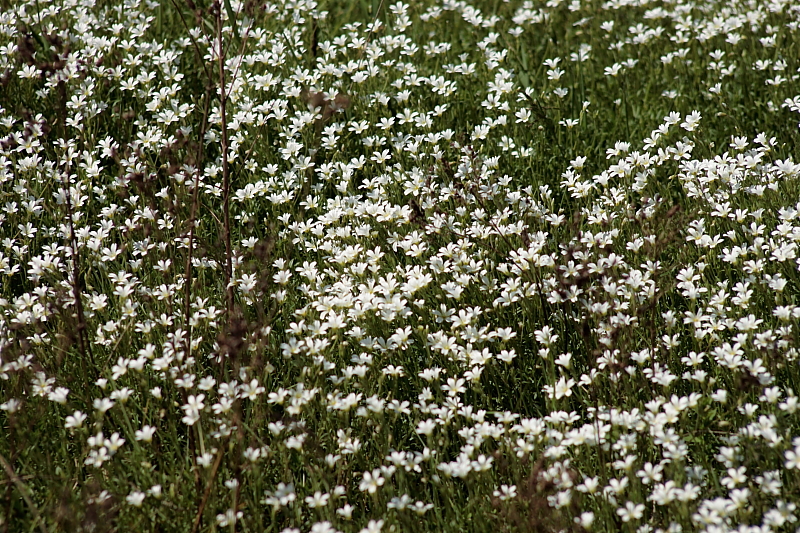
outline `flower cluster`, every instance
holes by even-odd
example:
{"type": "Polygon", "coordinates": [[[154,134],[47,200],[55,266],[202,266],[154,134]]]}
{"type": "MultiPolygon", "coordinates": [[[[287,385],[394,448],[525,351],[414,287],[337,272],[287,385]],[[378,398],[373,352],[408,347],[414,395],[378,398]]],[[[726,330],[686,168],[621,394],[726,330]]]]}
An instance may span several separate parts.
{"type": "Polygon", "coordinates": [[[0,15],[0,411],[0,458],[14,494],[0,521],[76,531],[112,527],[303,533],[484,530],[669,532],[784,531],[798,527],[800,436],[797,428],[800,210],[797,115],[800,111],[799,8],[786,0],[722,4],[706,0],[439,1],[359,6],[309,0],[187,2],[66,0],[55,5],[17,1],[0,15]]]}

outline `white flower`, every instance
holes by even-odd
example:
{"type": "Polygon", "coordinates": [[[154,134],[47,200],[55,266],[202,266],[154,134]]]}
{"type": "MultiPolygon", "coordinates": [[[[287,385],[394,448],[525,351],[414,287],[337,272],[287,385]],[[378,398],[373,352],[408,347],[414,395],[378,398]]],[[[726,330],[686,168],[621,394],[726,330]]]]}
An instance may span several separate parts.
{"type": "Polygon", "coordinates": [[[380,470],[377,469],[371,472],[367,471],[363,472],[363,478],[359,485],[359,490],[373,494],[377,491],[377,489],[385,483],[385,479],[381,475],[380,470]]]}
{"type": "Polygon", "coordinates": [[[360,533],[380,533],[383,526],[384,522],[383,520],[370,520],[366,528],[361,529],[360,533]]]}
{"type": "Polygon", "coordinates": [[[114,391],[110,395],[110,399],[119,401],[124,404],[130,397],[133,392],[130,388],[124,387],[124,388],[114,391]]]}
{"type": "Polygon", "coordinates": [[[644,512],[645,506],[642,504],[635,504],[629,501],[626,504],[624,508],[618,508],[617,513],[620,517],[622,521],[627,523],[632,520],[637,520],[642,518],[644,512]]]}
{"type": "Polygon", "coordinates": [[[87,417],[87,415],[80,411],[76,411],[71,415],[67,416],[65,422],[65,428],[68,429],[76,428],[80,428],[87,417]]]}
{"type": "Polygon", "coordinates": [[[786,460],[785,463],[785,467],[790,470],[796,469],[800,469],[800,448],[796,448],[793,450],[787,450],[784,455],[786,460]]]}
{"type": "Polygon", "coordinates": [[[404,510],[408,507],[411,502],[410,496],[406,494],[401,495],[403,496],[392,498],[390,502],[386,505],[388,509],[396,509],[400,511],[404,510]]]}
{"type": "Polygon", "coordinates": [[[698,111],[694,110],[691,114],[686,116],[684,122],[680,124],[683,129],[690,132],[695,130],[701,119],[701,115],[698,111]]]}
{"type": "Polygon", "coordinates": [[[572,395],[572,387],[576,384],[575,380],[571,378],[568,380],[562,376],[556,384],[555,387],[547,385],[543,387],[547,391],[550,398],[560,399],[564,397],[568,397],[572,395]]]}
{"type": "Polygon", "coordinates": [[[49,400],[62,405],[66,404],[67,399],[67,395],[70,393],[69,389],[62,387],[60,387],[52,391],[48,395],[49,400]]]}
{"type": "Polygon", "coordinates": [[[196,396],[192,395],[188,396],[187,403],[181,407],[185,411],[185,415],[182,420],[182,421],[188,425],[192,425],[198,421],[200,417],[200,412],[204,409],[205,405],[202,401],[206,398],[204,394],[200,394],[196,396]]]}
{"type": "Polygon", "coordinates": [[[428,435],[432,434],[436,426],[436,422],[432,419],[427,419],[427,420],[419,422],[416,431],[419,434],[424,435],[428,435]]]}
{"type": "Polygon", "coordinates": [[[156,431],[156,428],[148,425],[144,425],[140,430],[135,431],[135,439],[138,441],[151,442],[152,438],[156,431]]]}
{"type": "Polygon", "coordinates": [[[716,392],[711,395],[712,400],[713,400],[719,403],[726,403],[727,397],[728,392],[726,390],[722,389],[718,389],[716,392]]]}
{"type": "Polygon", "coordinates": [[[594,513],[590,512],[583,512],[579,517],[575,517],[574,521],[578,524],[585,529],[590,529],[593,523],[595,518],[594,513]]]}
{"type": "Polygon", "coordinates": [[[93,407],[98,411],[104,413],[113,407],[114,403],[111,399],[107,398],[100,399],[95,399],[93,402],[93,407]]]}
{"type": "Polygon", "coordinates": [[[1,404],[0,405],[0,409],[9,413],[14,413],[18,411],[22,404],[21,400],[13,398],[1,404]]]}
{"type": "Polygon", "coordinates": [[[311,508],[317,508],[326,506],[328,502],[330,495],[327,493],[323,493],[320,491],[316,491],[314,495],[306,497],[305,500],[306,504],[311,508]]]}
{"type": "Polygon", "coordinates": [[[343,518],[347,520],[351,519],[353,510],[354,510],[354,507],[349,504],[346,503],[343,507],[340,508],[336,511],[338,515],[342,516],[343,518]]]}
{"type": "Polygon", "coordinates": [[[108,450],[110,455],[113,455],[126,442],[125,439],[120,437],[119,433],[115,432],[107,439],[104,439],[103,444],[108,450]]]}
{"type": "Polygon", "coordinates": [[[419,515],[423,515],[429,510],[433,508],[433,503],[425,503],[421,501],[417,501],[411,508],[413,511],[419,515]]]}
{"type": "Polygon", "coordinates": [[[126,496],[126,501],[131,505],[135,507],[141,507],[146,495],[142,492],[138,491],[135,491],[130,493],[130,494],[126,496]]]}
{"type": "Polygon", "coordinates": [[[517,355],[514,349],[508,350],[503,350],[497,355],[497,359],[505,363],[510,364],[517,355]]]}
{"type": "Polygon", "coordinates": [[[728,488],[728,489],[732,489],[741,484],[747,481],[747,476],[745,475],[746,469],[745,467],[740,467],[738,468],[730,468],[726,471],[728,475],[721,480],[722,484],[728,488]]]}
{"type": "Polygon", "coordinates": [[[501,485],[500,490],[495,490],[492,495],[504,501],[511,499],[517,496],[517,489],[516,485],[507,485],[503,484],[505,485],[501,485]]]}
{"type": "Polygon", "coordinates": [[[217,524],[221,527],[226,527],[231,526],[237,522],[237,520],[243,517],[243,512],[241,511],[236,512],[232,509],[228,509],[225,513],[217,514],[216,519],[217,524]]]}

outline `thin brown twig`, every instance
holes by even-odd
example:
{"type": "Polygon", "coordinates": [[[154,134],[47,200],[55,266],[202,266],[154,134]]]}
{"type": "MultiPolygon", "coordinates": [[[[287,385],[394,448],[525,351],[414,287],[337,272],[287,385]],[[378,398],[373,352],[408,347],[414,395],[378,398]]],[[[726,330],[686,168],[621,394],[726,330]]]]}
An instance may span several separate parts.
{"type": "MultiPolygon", "coordinates": [[[[357,60],[360,63],[366,50],[367,46],[371,41],[374,31],[370,31],[365,42],[363,47],[360,50],[358,55],[357,60]]],[[[372,27],[374,28],[375,24],[380,16],[381,11],[384,5],[384,0],[380,0],[373,20],[372,27]]],[[[348,86],[347,93],[350,94],[354,81],[353,83],[352,78],[348,86]]]]}
{"type": "Polygon", "coordinates": [[[203,513],[211,493],[216,475],[222,460],[224,447],[221,445],[211,471],[210,476],[194,521],[191,533],[197,533],[199,527],[201,522],[203,513]]]}
{"type": "Polygon", "coordinates": [[[232,280],[233,274],[230,217],[230,171],[228,157],[228,139],[226,110],[227,98],[225,83],[225,58],[222,45],[222,24],[221,5],[216,11],[217,25],[219,80],[222,160],[223,186],[223,227],[225,246],[225,272],[226,294],[226,311],[229,330],[233,317],[234,295],[232,280]]]}
{"type": "Polygon", "coordinates": [[[196,40],[192,34],[186,22],[182,12],[175,0],[171,0],[175,8],[178,13],[183,24],[186,29],[193,44],[200,63],[206,75],[207,79],[211,80],[211,74],[209,73],[204,61],[203,60],[203,56],[199,48],[199,46],[196,40]]]}
{"type": "Polygon", "coordinates": [[[27,487],[15,472],[11,465],[1,453],[0,456],[0,462],[7,475],[17,488],[29,508],[32,515],[39,529],[43,533],[47,533],[47,531],[41,517],[35,504],[28,493],[27,487]]]}
{"type": "Polygon", "coordinates": [[[185,326],[188,332],[187,339],[187,354],[191,355],[191,335],[192,329],[190,323],[191,292],[192,272],[192,263],[196,220],[199,201],[199,179],[203,169],[204,147],[204,140],[207,124],[207,120],[210,102],[210,92],[208,89],[205,95],[204,115],[200,130],[198,145],[198,155],[196,165],[190,217],[189,224],[189,244],[185,269],[185,294],[184,298],[185,326]]]}
{"type": "MultiPolygon", "coordinates": [[[[21,480],[28,480],[33,479],[37,476],[30,475],[26,475],[24,476],[19,476],[17,477],[21,480]]],[[[0,485],[14,484],[15,482],[14,480],[10,479],[6,480],[4,480],[0,481],[0,485]]]]}
{"type": "MultiPolygon", "coordinates": [[[[233,275],[232,258],[233,253],[231,239],[230,212],[230,168],[228,158],[227,108],[227,103],[229,95],[228,90],[233,91],[233,83],[238,75],[241,64],[241,59],[237,64],[232,74],[230,88],[226,89],[225,80],[225,60],[227,53],[227,47],[223,47],[222,28],[222,5],[216,10],[217,26],[219,78],[221,132],[222,169],[223,177],[223,226],[226,255],[225,259],[226,291],[226,311],[229,329],[233,318],[234,290],[232,282],[233,275]]],[[[247,28],[243,37],[240,49],[239,57],[243,56],[252,25],[252,22],[247,28]]],[[[232,31],[236,31],[235,20],[231,20],[232,31]]]]}
{"type": "MultiPolygon", "coordinates": [[[[87,354],[92,365],[93,370],[96,370],[95,362],[86,331],[86,322],[83,308],[81,291],[80,286],[80,262],[78,244],[74,228],[73,211],[71,203],[71,193],[69,187],[69,166],[64,173],[66,184],[63,184],[65,195],[70,236],[70,246],[72,250],[73,273],[72,271],[73,280],[72,285],[78,319],[77,330],[79,350],[81,351],[82,362],[85,374],[85,361],[87,354]]],[[[84,376],[88,379],[88,375],[84,376]]]]}
{"type": "MultiPolygon", "coordinates": [[[[250,21],[251,23],[247,28],[243,38],[239,36],[236,27],[236,21],[245,8],[245,2],[241,3],[238,11],[234,12],[230,7],[229,0],[219,0],[225,3],[225,8],[228,13],[231,32],[237,39],[242,41],[241,49],[243,54],[244,47],[250,30],[255,23],[254,19],[250,21]]],[[[227,56],[227,48],[233,44],[231,41],[224,49],[220,47],[223,56],[227,56]]],[[[222,7],[220,4],[220,11],[222,7]]],[[[236,74],[232,77],[235,78],[236,74]]],[[[221,11],[220,16],[221,18],[221,11]]]]}
{"type": "MultiPolygon", "coordinates": [[[[250,35],[250,30],[254,24],[251,23],[248,27],[242,39],[239,55],[240,58],[243,58],[244,52],[245,47],[247,42],[250,35]]],[[[236,68],[235,68],[230,79],[234,80],[238,77],[238,73],[242,63],[243,59],[236,63],[236,68]]],[[[233,91],[233,84],[231,84],[230,90],[233,91]]],[[[237,16],[239,13],[237,11],[237,16]]],[[[226,97],[230,95],[226,95],[226,97]]]]}

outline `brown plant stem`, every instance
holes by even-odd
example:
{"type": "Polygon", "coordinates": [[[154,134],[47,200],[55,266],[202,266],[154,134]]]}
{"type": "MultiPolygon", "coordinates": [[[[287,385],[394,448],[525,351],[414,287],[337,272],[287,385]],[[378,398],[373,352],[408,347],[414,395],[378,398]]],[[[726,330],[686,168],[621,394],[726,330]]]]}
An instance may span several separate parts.
{"type": "Polygon", "coordinates": [[[17,488],[30,511],[39,529],[43,533],[48,533],[42,521],[41,517],[35,504],[29,495],[27,487],[15,472],[11,465],[1,453],[0,456],[0,461],[6,474],[17,488]]]}
{"type": "Polygon", "coordinates": [[[223,457],[223,447],[221,446],[217,453],[217,456],[213,465],[212,468],[209,479],[196,515],[192,528],[191,533],[197,533],[201,522],[203,513],[206,506],[219,468],[223,457]]]}
{"type": "Polygon", "coordinates": [[[216,1],[217,34],[219,78],[221,132],[222,169],[223,177],[223,235],[225,243],[225,272],[226,294],[226,312],[229,330],[233,317],[234,295],[232,280],[233,274],[230,217],[230,171],[228,159],[228,139],[226,109],[227,101],[227,96],[225,84],[225,57],[223,52],[221,7],[216,1]]]}
{"type": "Polygon", "coordinates": [[[210,97],[210,90],[206,91],[205,98],[204,113],[199,136],[197,161],[193,186],[191,210],[189,224],[189,240],[184,279],[185,286],[184,303],[184,323],[187,330],[187,355],[191,355],[191,349],[192,329],[190,324],[191,312],[190,313],[191,300],[192,264],[197,212],[199,201],[199,179],[203,169],[204,147],[204,139],[207,125],[210,97]]]}
{"type": "Polygon", "coordinates": [[[96,367],[91,348],[86,331],[86,324],[85,315],[82,302],[80,283],[80,262],[77,239],[75,233],[74,227],[73,212],[71,202],[71,195],[69,187],[69,168],[67,168],[65,174],[66,181],[65,188],[65,194],[69,229],[70,233],[70,244],[72,251],[73,270],[72,275],[73,279],[72,286],[78,320],[76,329],[79,348],[81,355],[85,378],[89,379],[85,367],[85,360],[88,354],[89,361],[92,363],[92,368],[96,371],[96,367]]]}
{"type": "MultiPolygon", "coordinates": [[[[193,37],[191,32],[181,10],[175,0],[171,0],[173,5],[175,8],[193,44],[197,56],[201,66],[206,75],[207,79],[211,80],[211,76],[203,60],[203,55],[195,38],[193,37]]],[[[196,8],[191,0],[187,0],[188,7],[194,11],[196,8]]]]}

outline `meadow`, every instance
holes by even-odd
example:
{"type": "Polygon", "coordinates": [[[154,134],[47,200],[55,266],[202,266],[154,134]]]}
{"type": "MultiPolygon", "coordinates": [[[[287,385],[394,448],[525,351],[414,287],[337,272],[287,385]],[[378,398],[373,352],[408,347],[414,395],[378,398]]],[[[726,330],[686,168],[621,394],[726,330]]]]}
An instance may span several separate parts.
{"type": "Polygon", "coordinates": [[[800,5],[788,0],[318,0],[0,0],[0,531],[346,533],[487,532],[764,533],[797,531],[800,526],[800,273],[800,151],[800,5]]]}

